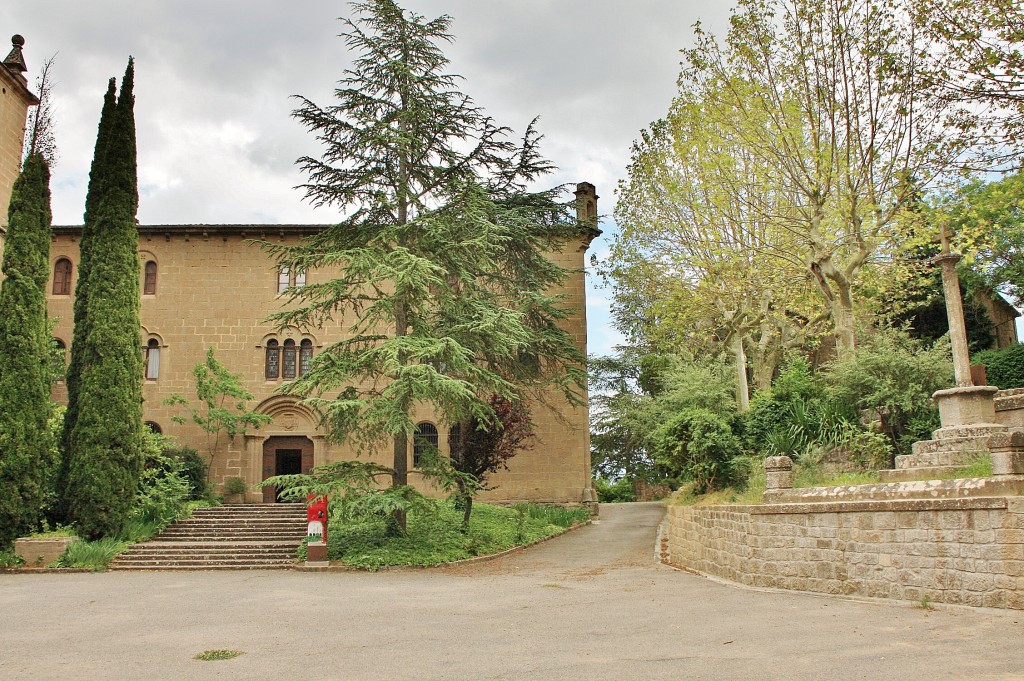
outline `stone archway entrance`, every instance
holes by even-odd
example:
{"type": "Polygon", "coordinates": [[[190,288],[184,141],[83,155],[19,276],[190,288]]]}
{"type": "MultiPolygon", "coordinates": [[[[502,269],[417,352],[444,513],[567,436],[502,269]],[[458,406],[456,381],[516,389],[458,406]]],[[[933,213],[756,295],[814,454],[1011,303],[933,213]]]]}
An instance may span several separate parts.
{"type": "MultiPolygon", "coordinates": [[[[313,466],[313,457],[314,447],[311,439],[304,436],[274,436],[266,439],[263,445],[263,451],[262,480],[277,475],[308,473],[313,466]]],[[[263,488],[263,503],[273,503],[277,501],[277,488],[263,488]]]]}

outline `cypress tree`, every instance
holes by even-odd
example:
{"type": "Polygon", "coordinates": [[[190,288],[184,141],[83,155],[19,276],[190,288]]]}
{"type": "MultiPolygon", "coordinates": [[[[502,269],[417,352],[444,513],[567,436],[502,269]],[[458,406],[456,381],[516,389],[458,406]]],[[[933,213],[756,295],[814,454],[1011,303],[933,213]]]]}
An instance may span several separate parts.
{"type": "Polygon", "coordinates": [[[0,547],[6,546],[22,532],[33,529],[42,514],[47,485],[45,477],[52,469],[52,462],[40,461],[50,449],[47,421],[50,388],[47,369],[49,340],[47,331],[45,286],[48,278],[48,261],[51,219],[48,164],[41,154],[30,154],[13,186],[9,210],[9,223],[2,268],[5,278],[0,289],[0,347],[4,347],[4,361],[0,363],[0,547]]]}
{"type": "MultiPolygon", "coordinates": [[[[116,109],[116,89],[115,78],[110,78],[100,118],[93,158],[90,171],[82,233],[79,248],[78,276],[74,291],[75,296],[73,310],[73,333],[70,360],[65,379],[68,400],[64,418],[61,445],[62,458],[58,481],[58,489],[67,490],[71,451],[71,436],[78,414],[79,379],[85,346],[85,339],[88,335],[88,321],[86,313],[88,298],[88,282],[95,245],[95,226],[97,209],[106,177],[104,163],[116,109]]],[[[59,501],[60,515],[68,517],[67,496],[59,501]]]]}
{"type": "Polygon", "coordinates": [[[77,348],[76,409],[68,440],[69,462],[66,494],[70,519],[84,536],[95,537],[117,534],[131,510],[142,464],[142,399],[141,395],[142,359],[139,332],[139,268],[136,220],[138,202],[133,87],[133,63],[130,59],[116,103],[109,113],[109,129],[101,125],[89,188],[98,192],[86,202],[90,241],[88,270],[78,276],[86,291],[82,320],[86,326],[77,348]]]}

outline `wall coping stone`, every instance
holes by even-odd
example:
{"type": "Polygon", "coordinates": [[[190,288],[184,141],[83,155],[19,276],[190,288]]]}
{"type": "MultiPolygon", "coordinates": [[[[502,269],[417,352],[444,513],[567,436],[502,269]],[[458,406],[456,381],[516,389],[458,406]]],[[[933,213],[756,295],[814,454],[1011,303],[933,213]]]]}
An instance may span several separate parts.
{"type": "Polygon", "coordinates": [[[811,513],[841,513],[905,511],[982,510],[1008,508],[1009,497],[975,497],[972,498],[869,500],[750,505],[694,507],[699,508],[721,510],[726,509],[758,515],[800,514],[811,513]]]}

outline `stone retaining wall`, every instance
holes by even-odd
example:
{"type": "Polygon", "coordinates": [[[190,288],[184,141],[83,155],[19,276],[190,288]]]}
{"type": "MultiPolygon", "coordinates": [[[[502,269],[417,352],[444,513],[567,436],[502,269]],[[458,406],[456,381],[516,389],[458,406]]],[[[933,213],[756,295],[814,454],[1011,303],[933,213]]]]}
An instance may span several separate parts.
{"type": "Polygon", "coordinates": [[[664,529],[668,562],[682,568],[752,586],[780,588],[834,594],[852,595],[992,607],[1024,609],[1024,497],[996,498],[927,499],[743,506],[669,506],[664,529]]]}

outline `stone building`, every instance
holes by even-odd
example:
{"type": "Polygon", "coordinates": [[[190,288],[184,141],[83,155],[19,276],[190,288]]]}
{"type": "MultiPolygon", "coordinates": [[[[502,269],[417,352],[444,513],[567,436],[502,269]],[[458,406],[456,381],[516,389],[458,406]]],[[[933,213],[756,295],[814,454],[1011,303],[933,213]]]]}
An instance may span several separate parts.
{"type": "MultiPolygon", "coordinates": [[[[305,471],[314,466],[355,456],[350,448],[329,443],[316,415],[294,398],[278,395],[278,388],[304,371],[310,359],[342,336],[342,323],[309,332],[279,331],[263,320],[284,305],[280,292],[288,285],[312,284],[332,278],[332,271],[320,270],[298,273],[281,272],[252,239],[290,245],[321,229],[323,225],[224,225],[139,225],[141,324],[140,344],[146,360],[143,390],[145,419],[149,426],[212,458],[211,479],[219,483],[238,476],[248,484],[247,501],[273,501],[273,490],[256,490],[253,485],[272,475],[305,471]],[[174,393],[195,401],[193,367],[204,360],[208,347],[216,347],[218,360],[239,375],[255,397],[249,406],[273,419],[269,425],[228,442],[223,435],[213,452],[205,432],[190,422],[179,426],[171,417],[186,414],[182,406],[169,406],[163,402],[174,393]]],[[[552,395],[553,409],[539,404],[532,408],[537,437],[532,448],[519,453],[491,482],[497,486],[483,498],[568,503],[592,502],[588,412],[586,406],[574,409],[552,395]]],[[[53,227],[47,302],[50,316],[59,320],[53,333],[61,344],[71,345],[74,285],[78,273],[80,226],[53,227]]],[[[1,127],[4,132],[0,178],[0,198],[5,218],[11,184],[19,167],[26,108],[37,101],[7,63],[1,127]]],[[[551,257],[574,272],[562,289],[574,311],[565,323],[584,352],[587,344],[583,260],[595,230],[551,257]]],[[[418,432],[436,444],[441,452],[448,452],[448,427],[426,407],[417,412],[418,432]]],[[[581,182],[576,195],[583,218],[596,217],[596,194],[593,185],[581,182]]],[[[416,452],[410,440],[410,482],[425,485],[415,466],[416,452]]],[[[390,446],[377,453],[379,463],[391,465],[390,446]]],[[[63,385],[56,386],[55,400],[67,399],[63,385]]]]}

